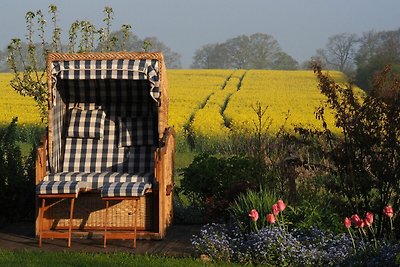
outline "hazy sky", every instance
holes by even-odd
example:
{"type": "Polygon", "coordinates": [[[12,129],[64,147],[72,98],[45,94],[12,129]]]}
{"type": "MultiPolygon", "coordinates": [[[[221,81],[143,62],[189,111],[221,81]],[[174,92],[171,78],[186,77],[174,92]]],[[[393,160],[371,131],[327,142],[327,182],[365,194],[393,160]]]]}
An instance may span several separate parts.
{"type": "Polygon", "coordinates": [[[63,35],[65,39],[70,25],[75,20],[87,19],[97,26],[102,27],[103,12],[104,6],[110,6],[114,9],[115,17],[113,24],[115,31],[123,24],[132,24],[134,33],[141,38],[150,37],[156,37],[174,51],[182,55],[183,68],[189,67],[195,50],[206,44],[222,42],[228,39],[243,34],[249,35],[257,32],[270,34],[278,41],[282,49],[301,63],[315,54],[316,49],[324,47],[330,35],[345,32],[360,34],[370,30],[395,30],[400,28],[400,0],[219,0],[153,0],[149,1],[121,0],[55,0],[51,1],[43,0],[12,0],[2,4],[0,11],[1,34],[0,43],[1,48],[6,47],[12,37],[24,38],[25,32],[25,13],[30,10],[34,11],[40,9],[47,12],[49,4],[55,4],[59,9],[59,23],[64,31],[63,35]]]}

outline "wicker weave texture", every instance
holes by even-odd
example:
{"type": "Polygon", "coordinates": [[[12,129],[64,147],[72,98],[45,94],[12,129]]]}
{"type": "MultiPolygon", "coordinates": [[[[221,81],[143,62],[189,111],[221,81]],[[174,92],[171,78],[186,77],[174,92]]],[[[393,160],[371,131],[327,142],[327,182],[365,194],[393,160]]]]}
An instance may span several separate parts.
{"type": "MultiPolygon", "coordinates": [[[[86,195],[80,195],[75,203],[73,227],[75,229],[85,230],[104,227],[105,209],[105,202],[101,199],[99,194],[88,194],[86,195]]],[[[134,200],[125,200],[123,201],[110,201],[110,206],[108,212],[108,228],[134,228],[134,200]]],[[[68,227],[69,209],[69,203],[65,201],[50,208],[45,215],[45,220],[48,220],[49,224],[52,229],[62,229],[68,227]]],[[[152,218],[152,209],[151,196],[140,198],[138,220],[138,229],[145,230],[151,230],[153,225],[152,218]]]]}

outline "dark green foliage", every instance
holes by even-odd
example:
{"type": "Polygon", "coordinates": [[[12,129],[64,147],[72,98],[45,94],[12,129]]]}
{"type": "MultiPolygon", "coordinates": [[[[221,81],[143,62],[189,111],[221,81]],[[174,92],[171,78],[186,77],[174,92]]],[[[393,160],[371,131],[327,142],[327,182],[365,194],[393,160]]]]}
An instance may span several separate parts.
{"type": "Polygon", "coordinates": [[[191,201],[205,207],[210,218],[220,218],[226,215],[226,209],[239,193],[243,192],[249,188],[255,188],[259,186],[260,176],[263,172],[260,165],[253,158],[235,156],[224,158],[220,158],[203,154],[204,155],[197,156],[194,160],[188,167],[183,169],[183,178],[181,181],[181,187],[182,193],[188,196],[191,201]]]}
{"type": "MultiPolygon", "coordinates": [[[[39,137],[33,138],[33,136],[24,138],[29,140],[32,145],[30,154],[26,156],[22,155],[18,143],[20,139],[18,132],[17,120],[14,119],[7,127],[0,128],[0,207],[0,225],[8,221],[14,221],[28,218],[33,219],[34,211],[34,190],[35,168],[35,155],[39,137]]],[[[38,135],[41,130],[38,130],[38,135]]]]}
{"type": "Polygon", "coordinates": [[[260,216],[257,222],[257,230],[267,226],[268,224],[266,217],[268,213],[271,213],[271,208],[273,204],[275,204],[278,199],[274,192],[269,191],[265,188],[261,187],[257,190],[248,190],[244,193],[240,194],[236,199],[230,206],[229,209],[233,222],[240,228],[242,232],[249,232],[254,231],[254,224],[249,217],[249,213],[252,209],[256,209],[260,216]]]}
{"type": "Polygon", "coordinates": [[[316,228],[324,230],[329,230],[338,233],[343,229],[342,222],[339,216],[332,207],[334,205],[329,205],[323,206],[313,202],[303,201],[294,207],[290,206],[285,211],[285,215],[287,219],[291,224],[291,227],[294,227],[298,229],[307,229],[316,228]]]}

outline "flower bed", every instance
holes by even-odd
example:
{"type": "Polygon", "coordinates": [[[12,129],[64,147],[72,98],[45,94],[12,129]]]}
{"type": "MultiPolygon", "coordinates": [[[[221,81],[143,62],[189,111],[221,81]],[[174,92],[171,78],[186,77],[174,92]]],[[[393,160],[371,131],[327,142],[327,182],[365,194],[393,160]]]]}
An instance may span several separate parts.
{"type": "MultiPolygon", "coordinates": [[[[262,228],[247,232],[240,229],[237,225],[217,224],[213,223],[203,226],[198,236],[192,237],[192,243],[197,252],[207,256],[216,261],[237,262],[243,264],[260,264],[268,266],[308,266],[315,265],[320,266],[324,265],[333,266],[342,265],[361,266],[396,266],[396,255],[400,255],[400,244],[387,238],[377,240],[374,235],[367,235],[363,227],[373,225],[373,214],[368,212],[366,218],[362,220],[357,214],[358,220],[349,221],[347,217],[344,224],[349,231],[353,223],[361,235],[343,233],[337,234],[316,228],[306,229],[288,228],[289,223],[284,221],[282,213],[286,206],[281,200],[272,206],[272,213],[268,214],[265,219],[271,224],[262,228]],[[365,224],[361,227],[361,219],[365,224]]],[[[254,224],[261,218],[256,209],[254,209],[249,212],[249,223],[254,224]]],[[[384,214],[391,219],[394,211],[387,213],[385,210],[384,214]]],[[[369,228],[371,232],[373,228],[369,228]]]]}

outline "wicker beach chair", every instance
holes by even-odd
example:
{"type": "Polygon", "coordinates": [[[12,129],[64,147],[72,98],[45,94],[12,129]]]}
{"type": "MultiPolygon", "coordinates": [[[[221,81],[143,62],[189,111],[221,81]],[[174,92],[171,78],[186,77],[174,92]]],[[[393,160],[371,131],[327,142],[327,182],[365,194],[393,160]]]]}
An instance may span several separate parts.
{"type": "Polygon", "coordinates": [[[161,53],[147,53],[112,52],[106,53],[63,54],[56,53],[48,55],[47,64],[49,95],[49,121],[47,138],[38,150],[36,165],[36,192],[39,200],[36,227],[40,246],[43,238],[66,238],[70,247],[72,233],[91,236],[99,232],[104,234],[104,247],[108,239],[132,239],[136,247],[136,237],[150,239],[163,239],[172,220],[172,197],[174,148],[175,142],[173,129],[168,127],[168,95],[165,64],[161,53]],[[66,202],[66,198],[70,200],[69,208],[66,202]]]}

